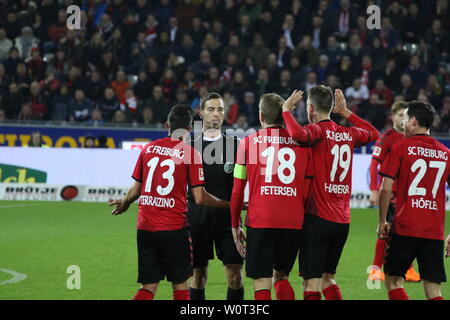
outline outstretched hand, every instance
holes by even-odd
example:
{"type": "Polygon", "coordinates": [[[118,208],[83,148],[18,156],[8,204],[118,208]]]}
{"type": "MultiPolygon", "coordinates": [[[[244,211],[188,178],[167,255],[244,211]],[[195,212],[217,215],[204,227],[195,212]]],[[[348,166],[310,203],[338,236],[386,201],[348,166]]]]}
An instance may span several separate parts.
{"type": "Polygon", "coordinates": [[[115,204],[116,208],[110,213],[113,215],[117,215],[121,214],[126,211],[129,207],[129,204],[122,199],[118,199],[120,200],[109,200],[108,205],[109,206],[114,206],[115,204]]]}
{"type": "Polygon", "coordinates": [[[282,107],[282,111],[284,112],[286,111],[290,112],[294,110],[295,109],[297,104],[303,97],[304,92],[300,90],[294,90],[294,91],[291,95],[284,103],[282,107]]]}

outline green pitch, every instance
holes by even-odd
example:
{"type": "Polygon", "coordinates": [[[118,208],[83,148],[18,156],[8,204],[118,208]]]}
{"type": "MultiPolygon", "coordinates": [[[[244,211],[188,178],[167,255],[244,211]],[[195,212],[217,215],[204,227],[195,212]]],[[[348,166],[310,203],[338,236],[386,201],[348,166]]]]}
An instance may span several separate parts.
{"type": "MultiPolygon", "coordinates": [[[[127,213],[121,216],[110,216],[110,210],[105,204],[95,203],[49,202],[22,202],[0,201],[0,299],[130,299],[139,287],[136,282],[137,272],[137,252],[135,240],[135,227],[137,207],[133,206],[127,213]],[[81,271],[81,289],[68,290],[66,281],[71,275],[66,269],[73,265],[79,266],[81,271]],[[14,277],[3,270],[10,270],[26,275],[26,279],[13,283],[1,284],[14,277]]],[[[386,299],[387,295],[382,282],[381,289],[367,289],[367,268],[372,262],[376,237],[377,211],[368,210],[352,210],[352,221],[349,238],[343,253],[337,275],[337,279],[345,299],[386,299]]],[[[206,294],[207,299],[223,299],[227,296],[222,264],[215,259],[210,265],[209,277],[206,294]]],[[[412,299],[425,299],[421,283],[406,283],[406,290],[412,299]]],[[[155,299],[171,299],[173,293],[168,282],[162,282],[155,299]]],[[[297,275],[297,263],[289,279],[296,290],[296,298],[302,298],[301,289],[301,280],[297,275]]],[[[245,299],[254,299],[251,279],[245,278],[245,299]]],[[[450,284],[443,284],[443,296],[450,299],[450,284]]],[[[446,262],[447,273],[450,273],[450,258],[446,262]]]]}

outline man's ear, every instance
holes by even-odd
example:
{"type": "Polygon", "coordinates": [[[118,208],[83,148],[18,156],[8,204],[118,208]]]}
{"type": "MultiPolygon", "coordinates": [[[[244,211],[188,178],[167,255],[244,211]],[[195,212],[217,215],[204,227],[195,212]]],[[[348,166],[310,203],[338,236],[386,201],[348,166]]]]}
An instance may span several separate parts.
{"type": "Polygon", "coordinates": [[[203,118],[203,112],[201,108],[199,108],[199,116],[202,120],[203,118]]]}

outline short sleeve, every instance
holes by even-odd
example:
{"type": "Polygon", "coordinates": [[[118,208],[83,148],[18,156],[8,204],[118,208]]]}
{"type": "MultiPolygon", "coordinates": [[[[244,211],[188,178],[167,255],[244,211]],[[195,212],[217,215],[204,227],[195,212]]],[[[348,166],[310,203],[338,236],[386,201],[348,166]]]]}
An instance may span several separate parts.
{"type": "Polygon", "coordinates": [[[398,148],[398,145],[396,146],[390,150],[382,164],[379,174],[382,176],[391,178],[395,180],[398,176],[401,164],[401,156],[399,146],[398,148]]]}
{"type": "Polygon", "coordinates": [[[205,184],[203,167],[202,160],[200,153],[196,150],[194,148],[190,147],[190,151],[192,152],[192,156],[191,158],[192,160],[190,164],[188,164],[189,186],[192,188],[202,186],[205,184]]]}
{"type": "Polygon", "coordinates": [[[134,170],[132,176],[132,178],[138,182],[142,183],[143,177],[143,156],[146,149],[144,148],[143,148],[139,155],[139,156],[136,162],[134,170]]]}

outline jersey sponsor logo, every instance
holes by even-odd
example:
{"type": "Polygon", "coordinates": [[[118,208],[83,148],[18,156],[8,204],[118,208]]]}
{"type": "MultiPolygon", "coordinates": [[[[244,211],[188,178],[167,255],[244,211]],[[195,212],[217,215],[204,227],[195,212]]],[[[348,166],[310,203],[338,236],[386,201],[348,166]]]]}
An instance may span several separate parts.
{"type": "Polygon", "coordinates": [[[234,168],[234,164],[230,162],[226,162],[224,165],[224,171],[228,174],[234,173],[233,172],[234,168]]]}
{"type": "Polygon", "coordinates": [[[326,192],[336,194],[350,194],[350,186],[348,185],[343,185],[329,184],[325,183],[324,187],[326,192]]]}
{"type": "Polygon", "coordinates": [[[431,149],[420,147],[411,146],[409,147],[408,148],[408,155],[422,156],[425,157],[431,158],[442,159],[446,161],[448,160],[448,153],[440,150],[431,149]]]}
{"type": "Polygon", "coordinates": [[[327,139],[333,140],[337,142],[344,141],[352,141],[353,139],[350,133],[342,132],[344,133],[339,132],[335,132],[330,130],[326,130],[327,139]]]}
{"type": "Polygon", "coordinates": [[[175,199],[171,198],[163,198],[150,196],[142,195],[139,199],[139,205],[142,206],[152,206],[162,208],[174,208],[175,206],[175,199]]]}
{"type": "Polygon", "coordinates": [[[382,150],[383,149],[377,146],[375,148],[374,146],[373,154],[371,155],[376,156],[380,156],[382,150]]]}

